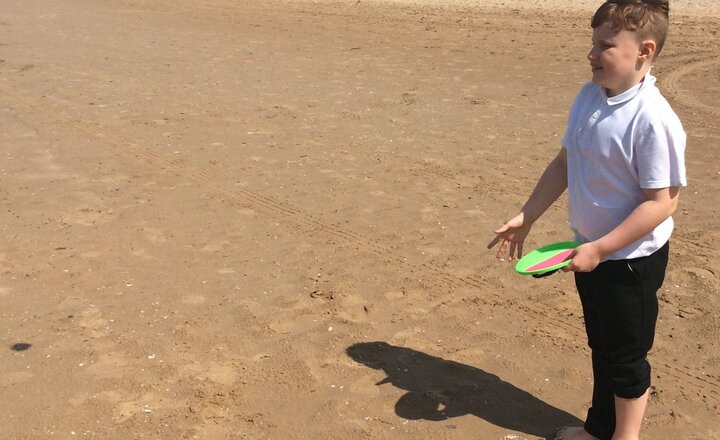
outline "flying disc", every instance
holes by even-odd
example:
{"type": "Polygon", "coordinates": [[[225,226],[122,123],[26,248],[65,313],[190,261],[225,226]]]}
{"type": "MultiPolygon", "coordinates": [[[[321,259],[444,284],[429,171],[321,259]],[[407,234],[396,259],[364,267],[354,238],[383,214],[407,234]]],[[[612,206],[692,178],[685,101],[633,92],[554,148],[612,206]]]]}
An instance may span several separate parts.
{"type": "Polygon", "coordinates": [[[580,243],[572,241],[567,241],[550,244],[535,250],[521,258],[517,263],[515,268],[518,273],[524,275],[539,275],[557,270],[569,264],[572,260],[571,256],[574,250],[580,243]]]}

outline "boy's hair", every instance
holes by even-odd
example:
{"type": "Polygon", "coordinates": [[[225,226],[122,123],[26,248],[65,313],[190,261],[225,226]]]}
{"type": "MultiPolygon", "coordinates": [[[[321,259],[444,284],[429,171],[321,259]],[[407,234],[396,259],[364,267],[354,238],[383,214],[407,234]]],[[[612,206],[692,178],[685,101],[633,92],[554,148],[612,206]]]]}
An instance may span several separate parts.
{"type": "Polygon", "coordinates": [[[667,36],[669,24],[669,0],[607,0],[596,12],[591,21],[591,25],[593,29],[610,22],[611,29],[616,31],[625,30],[635,32],[639,41],[649,38],[653,39],[656,44],[655,59],[659,54],[664,45],[667,36]]]}

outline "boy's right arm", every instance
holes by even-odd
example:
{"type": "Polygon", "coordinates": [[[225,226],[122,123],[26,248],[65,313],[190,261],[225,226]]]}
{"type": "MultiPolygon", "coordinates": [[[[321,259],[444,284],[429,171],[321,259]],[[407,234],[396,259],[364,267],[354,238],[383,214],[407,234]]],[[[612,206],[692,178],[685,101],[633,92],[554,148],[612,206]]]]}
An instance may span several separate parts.
{"type": "Polygon", "coordinates": [[[533,224],[562,194],[567,188],[567,153],[564,147],[544,171],[531,195],[519,213],[495,231],[496,237],[487,245],[489,249],[500,243],[496,257],[501,258],[504,253],[509,250],[508,254],[511,261],[517,254],[517,258],[521,258],[523,254],[523,243],[533,224]]]}

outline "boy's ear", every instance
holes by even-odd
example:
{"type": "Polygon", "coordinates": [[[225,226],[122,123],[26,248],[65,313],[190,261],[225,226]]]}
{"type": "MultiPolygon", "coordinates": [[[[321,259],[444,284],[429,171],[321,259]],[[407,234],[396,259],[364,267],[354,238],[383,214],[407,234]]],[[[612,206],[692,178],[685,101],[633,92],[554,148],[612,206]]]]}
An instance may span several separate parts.
{"type": "Polygon", "coordinates": [[[639,58],[644,61],[652,61],[656,52],[657,44],[654,40],[649,39],[641,42],[639,53],[639,58]]]}

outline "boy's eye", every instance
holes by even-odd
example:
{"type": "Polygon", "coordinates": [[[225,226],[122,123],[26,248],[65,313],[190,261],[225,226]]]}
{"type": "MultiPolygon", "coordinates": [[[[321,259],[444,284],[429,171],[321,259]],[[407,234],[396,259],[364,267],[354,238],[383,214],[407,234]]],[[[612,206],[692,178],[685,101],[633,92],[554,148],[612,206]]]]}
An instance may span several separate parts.
{"type": "Polygon", "coordinates": [[[614,47],[615,45],[609,42],[599,41],[601,42],[593,42],[595,41],[591,42],[591,43],[593,47],[599,47],[605,49],[614,47]]]}

